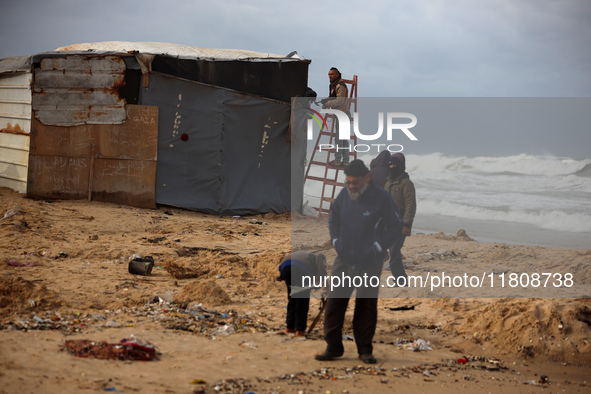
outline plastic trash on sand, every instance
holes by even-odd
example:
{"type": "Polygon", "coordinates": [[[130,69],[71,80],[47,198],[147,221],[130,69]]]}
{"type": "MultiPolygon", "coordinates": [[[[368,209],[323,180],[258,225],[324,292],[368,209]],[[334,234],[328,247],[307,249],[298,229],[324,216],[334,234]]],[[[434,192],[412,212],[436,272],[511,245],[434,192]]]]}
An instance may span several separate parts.
{"type": "Polygon", "coordinates": [[[422,351],[433,350],[430,345],[430,342],[426,341],[422,339],[417,339],[417,340],[411,343],[404,345],[404,348],[407,350],[418,351],[422,351]]]}
{"type": "Polygon", "coordinates": [[[215,333],[217,335],[229,335],[235,333],[235,329],[232,326],[228,325],[223,325],[225,326],[218,327],[215,333]]]}

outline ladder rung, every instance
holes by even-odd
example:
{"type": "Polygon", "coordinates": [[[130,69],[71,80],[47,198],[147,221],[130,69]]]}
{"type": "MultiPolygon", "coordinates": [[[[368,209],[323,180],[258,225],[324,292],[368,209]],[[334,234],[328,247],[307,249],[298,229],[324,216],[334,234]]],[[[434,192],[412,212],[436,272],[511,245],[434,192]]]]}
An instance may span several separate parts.
{"type": "Polygon", "coordinates": [[[339,182],[335,180],[332,180],[314,176],[307,176],[306,179],[314,180],[316,181],[323,182],[328,185],[335,186],[344,186],[346,185],[342,182],[339,182]]]}
{"type": "MultiPolygon", "coordinates": [[[[334,148],[330,148],[332,149],[322,149],[322,152],[336,153],[338,151],[334,148]]],[[[354,153],[352,152],[346,151],[348,150],[342,150],[341,148],[340,152],[343,154],[347,154],[348,153],[350,155],[354,155],[354,153]]]]}
{"type": "MultiPolygon", "coordinates": [[[[325,166],[327,166],[328,163],[324,162],[316,161],[311,161],[310,164],[325,166]]],[[[328,166],[331,168],[333,167],[328,166]]],[[[333,168],[336,169],[338,168],[333,168]]]]}
{"type": "Polygon", "coordinates": [[[323,182],[328,181],[326,182],[331,181],[331,180],[320,177],[308,175],[306,178],[311,180],[323,182]]]}
{"type": "Polygon", "coordinates": [[[336,167],[325,162],[315,161],[311,161],[310,163],[311,165],[315,165],[324,166],[334,170],[344,170],[344,167],[336,167]]]}

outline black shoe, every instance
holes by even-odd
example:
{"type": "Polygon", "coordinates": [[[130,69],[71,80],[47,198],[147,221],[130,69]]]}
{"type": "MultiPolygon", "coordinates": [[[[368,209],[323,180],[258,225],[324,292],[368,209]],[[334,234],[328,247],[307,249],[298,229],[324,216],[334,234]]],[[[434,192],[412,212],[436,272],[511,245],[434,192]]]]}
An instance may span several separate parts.
{"type": "Polygon", "coordinates": [[[343,351],[339,352],[334,352],[327,350],[323,353],[315,355],[315,359],[321,361],[330,361],[342,356],[344,352],[343,351]]]}
{"type": "Polygon", "coordinates": [[[377,362],[376,358],[371,354],[360,354],[359,357],[360,360],[367,364],[376,364],[377,362]]]}

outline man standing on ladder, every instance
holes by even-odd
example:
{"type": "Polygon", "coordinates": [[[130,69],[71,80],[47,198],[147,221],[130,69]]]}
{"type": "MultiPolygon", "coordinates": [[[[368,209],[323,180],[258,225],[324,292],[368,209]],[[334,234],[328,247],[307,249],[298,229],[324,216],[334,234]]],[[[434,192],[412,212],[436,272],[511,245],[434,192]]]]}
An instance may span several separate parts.
{"type": "MultiPolygon", "coordinates": [[[[349,116],[348,88],[342,78],[340,71],[333,66],[328,73],[330,83],[329,88],[329,97],[321,100],[323,109],[329,108],[339,110],[345,113],[349,116]]],[[[335,159],[328,164],[336,168],[345,168],[349,163],[349,139],[343,140],[338,139],[338,121],[334,118],[332,122],[337,122],[335,130],[336,146],[335,159]]]]}

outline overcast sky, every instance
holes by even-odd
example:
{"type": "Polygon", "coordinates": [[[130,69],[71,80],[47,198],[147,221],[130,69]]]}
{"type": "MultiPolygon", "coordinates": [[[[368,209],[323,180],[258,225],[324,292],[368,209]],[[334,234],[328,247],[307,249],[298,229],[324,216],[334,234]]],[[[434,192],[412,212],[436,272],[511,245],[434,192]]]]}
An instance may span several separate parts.
{"type": "MultiPolygon", "coordinates": [[[[312,60],[309,71],[309,85],[321,95],[327,95],[327,71],[332,66],[338,67],[346,79],[355,74],[359,76],[358,96],[371,97],[591,97],[591,0],[418,0],[314,1],[282,2],[270,0],[246,1],[198,0],[109,0],[93,1],[71,0],[0,0],[0,57],[29,55],[76,43],[106,41],[144,41],[165,42],[210,48],[243,49],[285,55],[295,50],[303,57],[312,60]]],[[[550,152],[573,157],[590,157],[582,148],[591,149],[591,129],[572,131],[572,154],[565,145],[564,153],[550,152]]]]}

